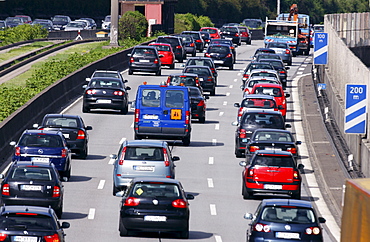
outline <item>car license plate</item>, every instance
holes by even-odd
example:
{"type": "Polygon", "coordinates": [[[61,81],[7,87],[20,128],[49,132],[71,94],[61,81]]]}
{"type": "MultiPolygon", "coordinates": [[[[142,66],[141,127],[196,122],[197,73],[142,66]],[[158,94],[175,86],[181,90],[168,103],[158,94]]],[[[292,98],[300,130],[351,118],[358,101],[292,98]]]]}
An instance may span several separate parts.
{"type": "Polygon", "coordinates": [[[289,239],[300,239],[300,235],[299,233],[295,233],[281,232],[276,232],[276,238],[289,239]]]}
{"type": "Polygon", "coordinates": [[[269,147],[265,147],[265,150],[271,150],[280,151],[283,149],[279,148],[269,147]]]}
{"type": "Polygon", "coordinates": [[[243,138],[242,141],[243,143],[248,142],[248,139],[247,138],[243,138]]]}
{"type": "Polygon", "coordinates": [[[133,169],[139,171],[147,171],[154,172],[155,168],[154,166],[133,166],[133,169]]]}
{"type": "Polygon", "coordinates": [[[49,158],[37,157],[33,157],[32,156],[31,161],[36,162],[45,162],[47,163],[51,160],[49,158]]]}
{"type": "Polygon", "coordinates": [[[214,63],[217,64],[223,64],[223,61],[221,60],[214,60],[214,63]]]}
{"type": "Polygon", "coordinates": [[[158,115],[153,115],[145,114],[144,116],[143,114],[143,119],[158,119],[158,115]]]}
{"type": "Polygon", "coordinates": [[[14,236],[13,239],[14,242],[37,242],[38,240],[38,238],[37,237],[23,236],[14,236]]]}
{"type": "Polygon", "coordinates": [[[234,38],[224,38],[227,40],[232,40],[234,38]]]}
{"type": "Polygon", "coordinates": [[[275,185],[269,184],[265,184],[264,187],[264,189],[279,190],[283,189],[282,188],[282,185],[275,185]]]}
{"type": "Polygon", "coordinates": [[[144,221],[160,222],[166,222],[166,218],[167,220],[166,216],[144,216],[144,221]]]}
{"type": "Polygon", "coordinates": [[[26,191],[41,191],[42,189],[42,187],[41,186],[33,185],[21,185],[21,190],[26,191]]]}
{"type": "Polygon", "coordinates": [[[64,134],[62,135],[66,138],[64,139],[69,139],[70,138],[69,134],[64,134]]]}
{"type": "Polygon", "coordinates": [[[141,59],[140,58],[139,62],[151,62],[149,60],[141,59]]]}
{"type": "Polygon", "coordinates": [[[109,104],[111,103],[111,100],[98,99],[96,102],[96,103],[100,103],[109,104]]]}

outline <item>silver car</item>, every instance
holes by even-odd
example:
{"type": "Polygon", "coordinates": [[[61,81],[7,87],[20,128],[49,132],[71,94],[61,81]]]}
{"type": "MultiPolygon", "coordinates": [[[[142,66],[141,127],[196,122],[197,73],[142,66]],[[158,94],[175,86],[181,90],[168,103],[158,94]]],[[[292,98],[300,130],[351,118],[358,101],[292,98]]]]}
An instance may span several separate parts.
{"type": "Polygon", "coordinates": [[[279,55],[284,63],[287,63],[288,66],[292,65],[292,52],[290,49],[288,44],[286,43],[273,42],[271,43],[267,43],[269,44],[265,47],[268,48],[272,49],[276,52],[275,53],[279,55]]]}
{"type": "Polygon", "coordinates": [[[117,155],[113,154],[109,157],[114,160],[113,181],[113,195],[115,196],[117,192],[125,189],[130,183],[133,178],[138,177],[146,177],[166,178],[175,179],[175,166],[174,161],[180,160],[179,157],[171,155],[171,151],[168,146],[167,142],[156,140],[137,140],[129,141],[125,140],[120,147],[117,155]]]}

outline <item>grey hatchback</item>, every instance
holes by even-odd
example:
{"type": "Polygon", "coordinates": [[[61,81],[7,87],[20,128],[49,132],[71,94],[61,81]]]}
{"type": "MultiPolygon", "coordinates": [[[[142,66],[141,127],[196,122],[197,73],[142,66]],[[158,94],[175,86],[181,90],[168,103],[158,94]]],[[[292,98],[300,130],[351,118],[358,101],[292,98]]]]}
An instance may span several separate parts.
{"type": "Polygon", "coordinates": [[[115,196],[118,191],[126,189],[126,188],[134,177],[145,177],[168,178],[175,179],[175,166],[174,161],[180,160],[180,158],[176,156],[172,156],[167,142],[156,140],[137,140],[129,141],[125,140],[120,147],[117,155],[113,153],[110,157],[114,163],[113,178],[113,195],[115,196]]]}

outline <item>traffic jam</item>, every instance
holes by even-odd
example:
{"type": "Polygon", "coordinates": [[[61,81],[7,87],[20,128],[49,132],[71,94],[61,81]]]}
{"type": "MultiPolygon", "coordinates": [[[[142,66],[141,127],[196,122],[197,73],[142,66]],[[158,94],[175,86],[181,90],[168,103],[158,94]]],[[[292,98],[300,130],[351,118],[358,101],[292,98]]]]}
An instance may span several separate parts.
{"type": "Polygon", "coordinates": [[[24,131],[20,139],[10,143],[14,148],[13,162],[2,176],[1,199],[6,206],[0,212],[0,218],[6,226],[0,229],[0,241],[54,242],[59,241],[157,241],[192,240],[217,241],[330,241],[328,234],[323,227],[326,221],[315,208],[304,188],[304,166],[300,161],[300,147],[305,140],[297,140],[293,120],[292,75],[308,57],[294,52],[287,43],[271,42],[266,45],[262,40],[252,41],[252,32],[244,26],[226,25],[221,28],[205,27],[198,31],[185,31],[178,35],[160,36],[150,44],[135,46],[127,56],[129,64],[128,70],[97,70],[88,77],[81,89],[81,97],[60,113],[48,114],[30,129],[24,131]]]}

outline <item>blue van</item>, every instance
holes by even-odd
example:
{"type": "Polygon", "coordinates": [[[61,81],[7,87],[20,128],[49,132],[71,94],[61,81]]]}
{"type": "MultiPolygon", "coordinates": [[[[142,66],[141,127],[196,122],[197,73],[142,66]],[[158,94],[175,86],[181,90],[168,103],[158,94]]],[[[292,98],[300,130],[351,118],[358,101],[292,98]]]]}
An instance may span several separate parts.
{"type": "Polygon", "coordinates": [[[191,113],[189,92],[188,87],[182,86],[147,85],[140,85],[137,92],[135,104],[134,130],[135,134],[135,139],[142,139],[147,138],[154,139],[177,140],[181,140],[186,147],[190,144],[191,130],[191,113]]]}

